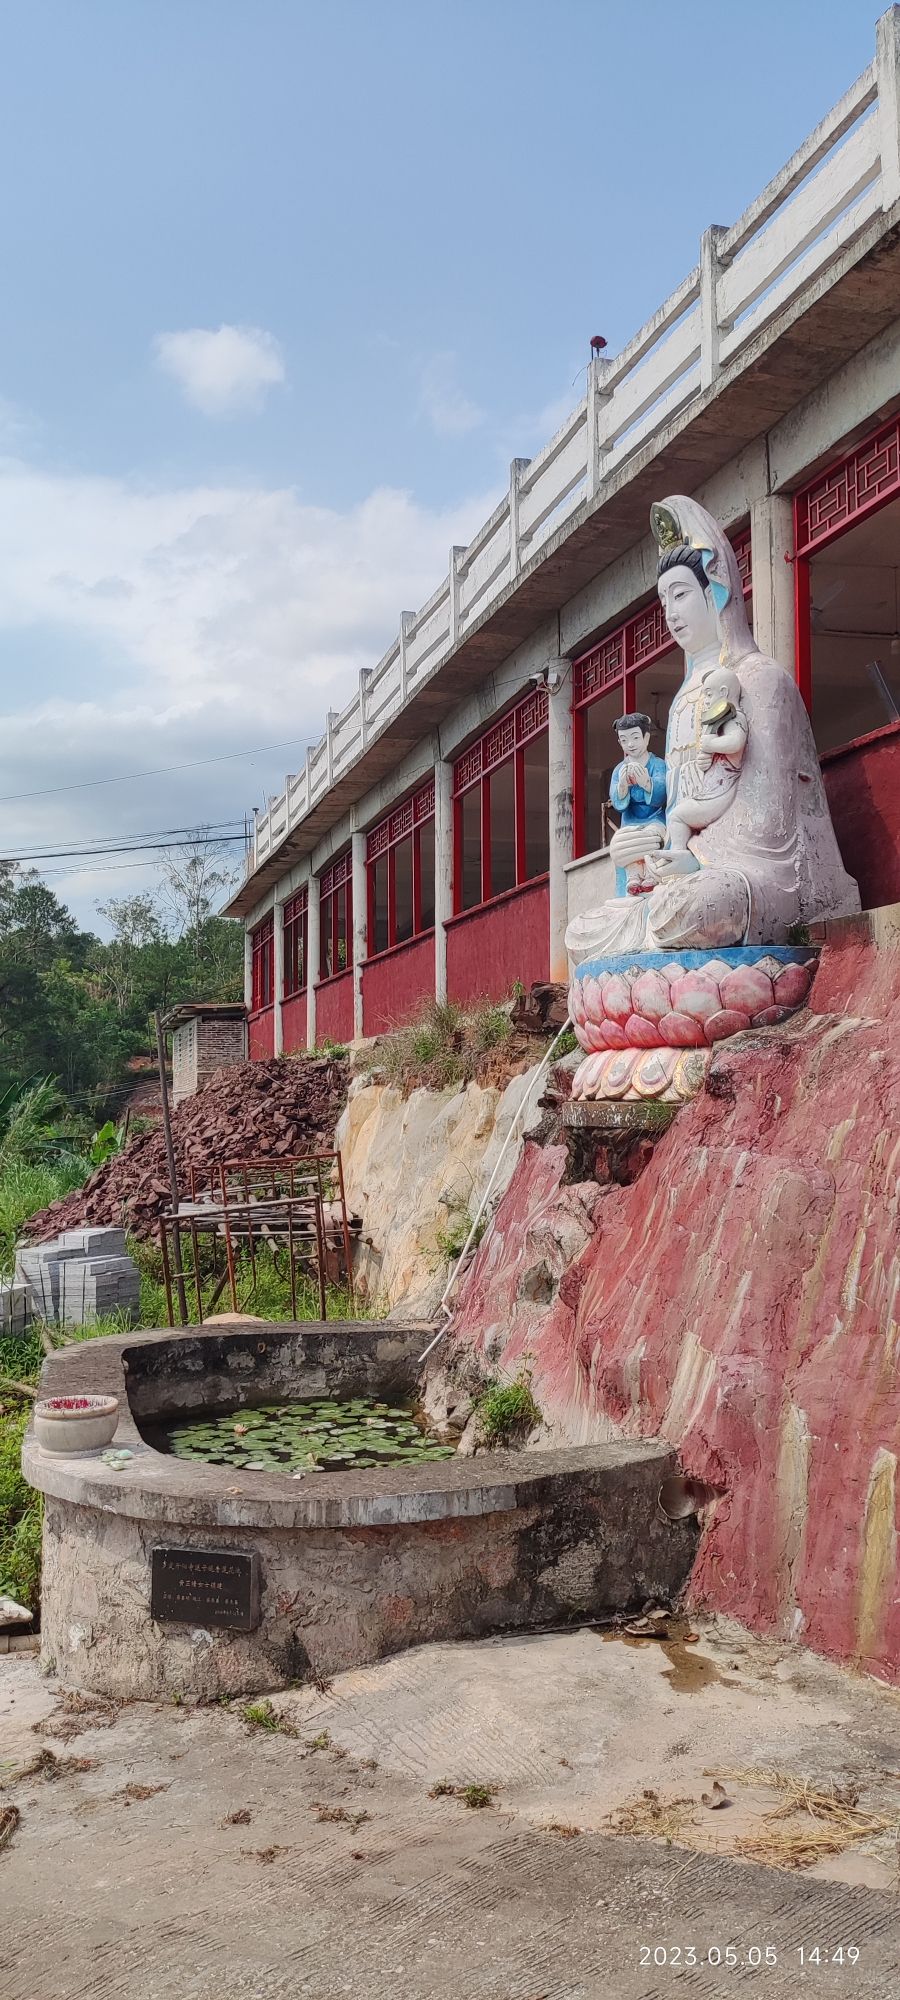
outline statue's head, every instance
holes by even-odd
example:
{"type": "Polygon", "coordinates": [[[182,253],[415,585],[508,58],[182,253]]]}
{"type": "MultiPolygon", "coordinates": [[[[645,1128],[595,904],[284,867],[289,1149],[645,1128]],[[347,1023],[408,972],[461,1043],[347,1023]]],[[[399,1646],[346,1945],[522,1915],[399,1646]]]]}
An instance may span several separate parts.
{"type": "Polygon", "coordinates": [[[701,550],[677,544],[660,553],[658,564],[658,590],[669,633],[687,656],[695,656],[719,640],[716,609],[701,550]]]}
{"type": "Polygon", "coordinates": [[[650,718],[641,711],[621,716],[614,725],[619,741],[621,751],[624,758],[639,758],[645,756],[649,747],[651,724],[650,718]]]}
{"type": "Polygon", "coordinates": [[[659,550],[657,570],[659,594],[670,634],[690,659],[719,643],[722,658],[734,665],[755,650],[744,603],[742,581],[733,547],[718,522],[700,504],[684,495],[671,495],[650,507],[651,528],[659,550]]]}

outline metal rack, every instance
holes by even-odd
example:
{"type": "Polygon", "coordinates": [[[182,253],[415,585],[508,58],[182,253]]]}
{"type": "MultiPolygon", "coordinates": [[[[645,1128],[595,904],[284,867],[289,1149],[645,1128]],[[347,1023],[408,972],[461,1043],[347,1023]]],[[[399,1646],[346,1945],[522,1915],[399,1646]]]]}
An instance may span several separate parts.
{"type": "Polygon", "coordinates": [[[344,1274],[352,1300],[352,1251],[340,1152],[319,1152],[282,1159],[213,1160],[206,1169],[190,1169],[190,1196],[159,1217],[159,1238],[169,1326],[175,1326],[173,1287],[193,1289],[198,1323],[203,1323],[204,1239],[210,1248],[215,1282],[208,1309],[214,1307],[228,1286],[233,1312],[241,1310],[238,1289],[240,1252],[249,1260],[251,1280],[247,1305],[256,1293],[258,1252],[264,1247],[286,1258],[292,1315],[296,1319],[298,1274],[317,1283],[321,1318],[327,1318],[327,1280],[344,1274]],[[184,1253],[188,1239],[191,1245],[190,1267],[184,1253]]]}

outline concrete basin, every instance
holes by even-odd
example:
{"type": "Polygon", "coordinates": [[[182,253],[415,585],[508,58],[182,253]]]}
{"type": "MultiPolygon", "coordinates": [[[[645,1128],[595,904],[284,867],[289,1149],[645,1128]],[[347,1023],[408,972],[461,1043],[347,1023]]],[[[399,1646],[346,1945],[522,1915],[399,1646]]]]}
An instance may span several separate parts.
{"type": "Polygon", "coordinates": [[[375,1659],[416,1643],[572,1623],[673,1598],[687,1577],[697,1540],[694,1521],[667,1522],[656,1502],[661,1483],[679,1469],[671,1448],[649,1440],[580,1448],[498,1453],[352,1472],[313,1472],[301,1477],[186,1462],[153,1449],[140,1430],[167,1418],[289,1398],[376,1396],[396,1401],[416,1394],[416,1364],[430,1329],[386,1322],[257,1324],[149,1332],[81,1343],[47,1358],[41,1394],[117,1394],[122,1411],[113,1446],[132,1455],[115,1463],[98,1453],[45,1454],[30,1432],[22,1452],[25,1475],[45,1496],[42,1653],[63,1682],[125,1698],[183,1694],[206,1698],[279,1688],[375,1659]]]}

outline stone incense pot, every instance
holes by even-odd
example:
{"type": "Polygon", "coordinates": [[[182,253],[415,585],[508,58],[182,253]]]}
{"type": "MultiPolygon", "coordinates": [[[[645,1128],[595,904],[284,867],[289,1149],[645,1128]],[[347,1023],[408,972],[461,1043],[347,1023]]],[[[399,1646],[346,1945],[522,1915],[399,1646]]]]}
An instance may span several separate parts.
{"type": "Polygon", "coordinates": [[[34,1432],[38,1442],[45,1452],[68,1455],[101,1449],[110,1443],[117,1428],[119,1416],[119,1400],[117,1396],[85,1393],[67,1396],[58,1396],[36,1402],[34,1413],[34,1432]]]}

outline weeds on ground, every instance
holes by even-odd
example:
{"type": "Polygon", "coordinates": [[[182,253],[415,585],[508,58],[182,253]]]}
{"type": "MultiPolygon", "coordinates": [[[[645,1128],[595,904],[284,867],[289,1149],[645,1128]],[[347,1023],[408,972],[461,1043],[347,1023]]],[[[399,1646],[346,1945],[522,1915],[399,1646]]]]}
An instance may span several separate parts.
{"type": "Polygon", "coordinates": [[[454,1797],[470,1809],[484,1809],[492,1804],[498,1789],[498,1785],[473,1782],[463,1785],[457,1785],[448,1780],[439,1780],[429,1789],[429,1798],[454,1797]]]}
{"type": "Polygon", "coordinates": [[[476,1075],[481,1057],[508,1040],[513,1032],[507,1005],[484,1002],[465,1012],[454,1003],[430,1001],[418,1018],[379,1040],[379,1062],[390,1084],[406,1093],[419,1086],[438,1089],[465,1084],[476,1075]]]}
{"type": "MultiPolygon", "coordinates": [[[[249,1315],[272,1321],[320,1319],[319,1284],[298,1273],[296,1289],[296,1314],[292,1307],[288,1272],[267,1246],[256,1252],[255,1269],[246,1253],[236,1259],[236,1286],[240,1309],[249,1315]]],[[[147,1328],[167,1325],[167,1308],[159,1252],[155,1246],[131,1242],[129,1248],[141,1272],[140,1323],[147,1328]]],[[[382,1317],[377,1301],[367,1301],[351,1294],[346,1284],[326,1284],[326,1303],[328,1319],[366,1319],[382,1317]]],[[[204,1316],[231,1310],[231,1296],[227,1286],[214,1303],[213,1296],[218,1279],[208,1259],[201,1258],[201,1294],[204,1316]]],[[[192,1277],[185,1282],[189,1316],[197,1317],[195,1285],[192,1277]]],[[[105,1331],[128,1330],[103,1326],[105,1331]]]]}
{"type": "Polygon", "coordinates": [[[249,1730],[280,1734],[296,1737],[298,1733],[296,1729],[289,1721],[274,1710],[271,1701],[266,1699],[248,1704],[241,1710],[242,1718],[249,1730]]]}
{"type": "Polygon", "coordinates": [[[514,1381],[504,1384],[493,1382],[487,1385],[476,1403],[486,1443],[494,1445],[508,1444],[524,1439],[532,1429],[541,1422],[541,1413],[532,1393],[530,1371],[526,1366],[514,1381]]]}
{"type": "Polygon", "coordinates": [[[462,1057],[462,1014],[453,1003],[431,1001],[419,1018],[382,1039],[379,1050],[380,1061],[389,1083],[400,1089],[410,1089],[427,1071],[434,1087],[441,1088],[463,1080],[464,1068],[462,1057]]]}
{"type": "Polygon", "coordinates": [[[42,1519],[42,1497],[24,1481],[20,1467],[21,1446],[31,1407],[24,1403],[11,1404],[0,1401],[0,1593],[6,1594],[35,1612],[39,1604],[42,1519]]]}

